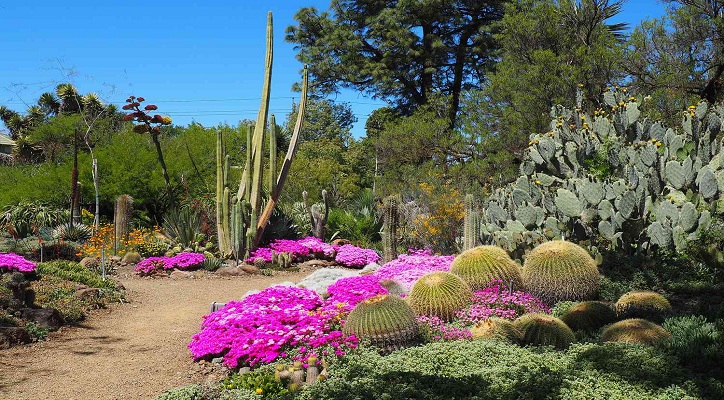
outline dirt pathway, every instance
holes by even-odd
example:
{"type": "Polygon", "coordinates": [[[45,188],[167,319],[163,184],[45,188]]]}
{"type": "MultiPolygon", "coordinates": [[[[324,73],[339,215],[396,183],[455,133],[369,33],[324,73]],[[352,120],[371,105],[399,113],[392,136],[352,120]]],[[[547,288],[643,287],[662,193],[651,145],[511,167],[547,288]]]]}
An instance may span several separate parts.
{"type": "Polygon", "coordinates": [[[177,280],[128,278],[122,279],[130,304],[114,305],[107,309],[96,312],[89,320],[77,327],[63,328],[48,340],[31,345],[0,351],[0,399],[24,400],[61,399],[81,400],[90,399],[151,399],[170,388],[203,381],[204,377],[192,361],[186,346],[193,334],[198,332],[202,315],[207,314],[211,301],[238,300],[248,290],[264,288],[274,283],[301,280],[306,274],[296,273],[271,277],[253,276],[214,279],[210,278],[177,280]]]}

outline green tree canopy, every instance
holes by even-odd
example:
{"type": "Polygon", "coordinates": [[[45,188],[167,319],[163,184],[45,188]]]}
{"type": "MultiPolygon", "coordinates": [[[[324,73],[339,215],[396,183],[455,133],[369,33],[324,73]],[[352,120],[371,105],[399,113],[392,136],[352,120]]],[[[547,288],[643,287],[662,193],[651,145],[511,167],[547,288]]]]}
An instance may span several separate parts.
{"type": "Polygon", "coordinates": [[[426,0],[422,1],[332,0],[329,12],[320,12],[315,8],[303,8],[295,15],[298,25],[287,28],[287,41],[294,43],[299,51],[297,58],[309,66],[315,93],[333,93],[340,88],[351,88],[394,103],[408,114],[417,107],[428,103],[431,94],[438,92],[449,96],[449,118],[454,124],[462,92],[467,89],[479,87],[492,62],[493,40],[490,25],[501,18],[503,0],[426,0]]]}

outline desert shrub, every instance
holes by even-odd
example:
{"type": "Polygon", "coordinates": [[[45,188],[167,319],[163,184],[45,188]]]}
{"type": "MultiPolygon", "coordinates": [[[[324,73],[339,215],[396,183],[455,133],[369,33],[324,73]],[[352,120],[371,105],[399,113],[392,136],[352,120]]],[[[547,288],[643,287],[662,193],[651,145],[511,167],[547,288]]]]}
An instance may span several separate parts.
{"type": "Polygon", "coordinates": [[[67,211],[41,203],[35,202],[20,202],[18,203],[5,206],[0,214],[0,230],[6,230],[15,238],[24,238],[32,234],[36,234],[43,228],[55,226],[68,219],[67,211]]]}
{"type": "Polygon", "coordinates": [[[80,260],[78,254],[80,246],[76,242],[68,241],[55,241],[53,242],[42,242],[41,246],[33,250],[32,257],[38,260],[41,260],[41,248],[42,250],[42,258],[44,261],[51,260],[67,260],[76,261],[80,260]]]}
{"type": "Polygon", "coordinates": [[[150,240],[139,244],[136,247],[136,249],[141,256],[145,258],[150,257],[156,257],[163,256],[167,252],[169,248],[168,244],[162,241],[158,240],[150,240]]]}
{"type": "Polygon", "coordinates": [[[555,317],[559,318],[571,308],[580,303],[573,301],[562,301],[556,303],[550,310],[550,314],[555,317]]]}
{"type": "Polygon", "coordinates": [[[38,272],[42,275],[52,275],[60,278],[66,280],[79,283],[96,288],[116,289],[116,283],[112,280],[103,280],[100,275],[85,268],[76,262],[61,260],[55,261],[47,262],[38,264],[38,272]]]}
{"type": "Polygon", "coordinates": [[[374,211],[365,213],[357,213],[350,211],[337,208],[332,208],[330,211],[327,224],[327,232],[337,238],[343,238],[361,245],[370,245],[381,240],[380,232],[382,228],[382,219],[378,218],[374,211]]]}
{"type": "Polygon", "coordinates": [[[720,376],[724,377],[724,367],[721,363],[724,357],[724,321],[719,321],[719,326],[706,320],[703,316],[682,316],[667,319],[662,326],[671,334],[671,339],[663,344],[663,348],[669,351],[679,359],[683,365],[698,372],[716,371],[720,376]]]}

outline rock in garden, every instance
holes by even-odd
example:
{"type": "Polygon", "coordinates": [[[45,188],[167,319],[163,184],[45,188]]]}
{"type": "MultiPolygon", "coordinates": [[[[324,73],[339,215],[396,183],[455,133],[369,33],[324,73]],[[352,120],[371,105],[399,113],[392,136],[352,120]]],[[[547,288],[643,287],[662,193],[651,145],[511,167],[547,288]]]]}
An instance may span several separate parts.
{"type": "Polygon", "coordinates": [[[31,342],[31,338],[28,332],[24,328],[16,327],[0,327],[0,350],[9,348],[17,345],[26,344],[31,342]]]}
{"type": "Polygon", "coordinates": [[[297,284],[297,286],[306,288],[314,291],[320,294],[326,293],[327,287],[334,283],[339,279],[345,277],[354,276],[358,274],[353,271],[335,268],[323,268],[313,272],[297,284]]]}
{"type": "Polygon", "coordinates": [[[45,329],[56,330],[63,324],[63,318],[58,310],[51,308],[42,308],[38,309],[26,308],[21,310],[21,318],[31,321],[40,327],[45,329]]]}
{"type": "Polygon", "coordinates": [[[352,244],[352,242],[346,239],[336,239],[330,243],[334,246],[340,246],[348,244],[352,244]]]}
{"type": "Polygon", "coordinates": [[[99,267],[100,263],[100,262],[97,258],[91,257],[85,257],[79,262],[82,267],[89,269],[94,269],[99,267]]]}
{"type": "Polygon", "coordinates": [[[374,262],[369,264],[368,264],[363,268],[360,270],[359,274],[362,275],[370,275],[374,273],[379,267],[380,269],[380,265],[374,262]]]}
{"type": "Polygon", "coordinates": [[[226,266],[228,267],[222,267],[216,270],[215,274],[219,276],[238,276],[246,274],[240,268],[231,266],[226,266]]]}
{"type": "Polygon", "coordinates": [[[259,274],[262,272],[261,271],[257,266],[253,265],[245,264],[243,264],[239,267],[243,272],[251,274],[259,274]]]}
{"type": "Polygon", "coordinates": [[[188,279],[193,278],[193,273],[187,271],[175,270],[174,269],[169,276],[171,279],[176,280],[188,279]]]}

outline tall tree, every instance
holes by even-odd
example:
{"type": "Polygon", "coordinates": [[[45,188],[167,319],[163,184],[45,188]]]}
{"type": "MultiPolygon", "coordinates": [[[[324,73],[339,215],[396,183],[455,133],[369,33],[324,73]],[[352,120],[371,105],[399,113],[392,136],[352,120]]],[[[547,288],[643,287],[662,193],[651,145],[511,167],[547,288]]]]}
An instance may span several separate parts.
{"type": "Polygon", "coordinates": [[[471,147],[476,149],[472,153],[482,176],[505,180],[514,176],[516,161],[525,147],[530,133],[545,131],[550,120],[549,113],[552,106],[558,104],[576,107],[576,94],[579,89],[588,107],[595,108],[599,105],[603,88],[618,81],[622,76],[621,67],[624,25],[606,23],[621,11],[621,1],[597,0],[518,0],[507,4],[505,16],[498,25],[499,61],[484,90],[471,93],[466,102],[461,124],[471,147]]]}
{"type": "Polygon", "coordinates": [[[427,104],[433,91],[449,96],[448,117],[454,126],[462,93],[465,89],[479,87],[493,60],[491,56],[494,46],[490,25],[502,17],[502,0],[428,0],[420,1],[398,0],[332,0],[329,12],[320,12],[315,8],[302,8],[295,17],[299,25],[287,28],[287,41],[294,43],[299,51],[297,58],[310,66],[313,92],[323,94],[336,92],[340,88],[352,88],[392,102],[405,112],[410,113],[419,106],[427,104]]]}
{"type": "Polygon", "coordinates": [[[662,18],[644,21],[634,31],[630,39],[626,64],[633,79],[632,84],[639,92],[652,95],[657,108],[663,108],[671,114],[685,107],[692,98],[704,99],[712,103],[724,99],[724,0],[665,0],[669,5],[666,15],[662,18]]]}

